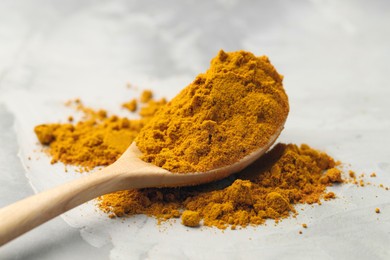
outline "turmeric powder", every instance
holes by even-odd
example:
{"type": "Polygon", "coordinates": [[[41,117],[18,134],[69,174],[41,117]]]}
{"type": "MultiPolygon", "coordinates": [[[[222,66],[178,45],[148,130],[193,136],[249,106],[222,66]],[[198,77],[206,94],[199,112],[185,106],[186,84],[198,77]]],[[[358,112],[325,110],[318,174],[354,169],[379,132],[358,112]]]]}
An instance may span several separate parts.
{"type": "MultiPolygon", "coordinates": [[[[40,142],[41,143],[50,147],[48,151],[52,157],[52,164],[60,161],[66,164],[70,164],[80,166],[85,170],[89,170],[97,166],[105,166],[111,164],[116,161],[136,137],[140,130],[150,119],[159,108],[165,105],[167,100],[163,99],[158,101],[151,100],[140,109],[141,119],[137,120],[130,120],[126,118],[121,118],[117,116],[107,116],[106,110],[95,110],[84,106],[80,100],[68,103],[68,105],[76,105],[76,109],[80,111],[84,114],[83,120],[73,124],[69,123],[65,124],[44,124],[36,126],[34,130],[40,142]]],[[[133,111],[133,109],[125,104],[121,106],[133,111]]]]}
{"type": "Polygon", "coordinates": [[[122,104],[122,107],[127,109],[132,112],[135,112],[137,109],[137,100],[135,99],[133,99],[130,101],[122,104]]]}
{"type": "Polygon", "coordinates": [[[111,214],[111,217],[119,217],[136,214],[144,214],[155,217],[160,220],[179,217],[182,213],[182,223],[189,226],[198,225],[200,220],[191,220],[196,211],[206,226],[213,226],[223,229],[231,227],[263,224],[266,219],[280,220],[292,214],[296,214],[293,204],[302,203],[319,203],[326,195],[326,187],[340,180],[328,178],[325,182],[322,178],[327,171],[334,172],[335,161],[326,154],[317,151],[305,145],[300,146],[279,144],[253,164],[241,172],[235,175],[235,179],[229,184],[221,188],[225,180],[218,182],[194,187],[130,190],[105,195],[99,198],[99,207],[104,211],[111,214]]]}
{"type": "Polygon", "coordinates": [[[140,98],[140,102],[145,103],[149,102],[153,97],[153,92],[150,90],[144,90],[141,94],[140,98]]]}
{"type": "Polygon", "coordinates": [[[190,172],[202,172],[232,164],[259,148],[268,144],[272,136],[278,133],[279,129],[283,126],[289,111],[288,100],[282,85],[282,76],[278,74],[266,56],[256,57],[251,53],[242,51],[226,53],[221,50],[216,57],[212,59],[210,67],[206,73],[198,75],[196,79],[155,115],[151,121],[141,131],[136,140],[137,145],[143,154],[142,159],[173,172],[185,173],[190,172]]]}
{"type": "MultiPolygon", "coordinates": [[[[334,160],[324,153],[320,153],[306,145],[297,146],[292,144],[279,144],[249,167],[234,176],[235,179],[226,185],[227,180],[195,187],[130,190],[104,195],[98,199],[98,207],[112,217],[119,217],[143,214],[156,217],[160,221],[181,217],[183,225],[192,226],[200,225],[200,220],[204,226],[215,226],[222,229],[230,227],[234,229],[238,226],[257,225],[264,223],[267,218],[279,220],[296,213],[294,207],[295,203],[320,203],[321,198],[328,199],[335,198],[334,194],[326,193],[326,187],[342,181],[340,171],[336,170],[334,160]]],[[[37,126],[35,130],[41,143],[48,145],[50,155],[53,157],[53,162],[60,161],[68,164],[92,167],[109,164],[126,149],[126,143],[130,143],[139,132],[141,128],[159,108],[165,105],[165,100],[157,101],[151,100],[144,108],[142,117],[138,120],[131,120],[114,116],[102,117],[103,113],[84,107],[80,101],[78,105],[85,115],[84,119],[77,123],[51,124],[37,126]],[[104,136],[103,142],[94,142],[97,134],[104,136]],[[83,147],[84,143],[91,145],[83,147]],[[104,155],[111,154],[111,158],[104,155]]]]}
{"type": "Polygon", "coordinates": [[[196,227],[200,225],[201,217],[199,213],[199,212],[187,210],[185,210],[182,214],[181,218],[182,220],[182,224],[186,226],[192,227],[196,227]]]}
{"type": "MultiPolygon", "coordinates": [[[[213,61],[209,70],[202,74],[173,101],[168,104],[165,99],[157,101],[150,98],[139,110],[140,119],[132,120],[108,114],[105,110],[96,110],[85,107],[78,99],[73,104],[85,115],[80,121],[61,124],[46,124],[35,127],[35,132],[40,142],[47,146],[53,163],[60,161],[66,164],[78,165],[89,169],[110,164],[118,158],[146,125],[150,125],[137,138],[139,147],[144,150],[146,160],[178,172],[195,171],[202,171],[209,168],[229,164],[255,149],[274,132],[276,127],[282,125],[288,114],[288,102],[282,86],[282,78],[271,65],[266,57],[256,57],[247,52],[227,53],[221,51],[213,61]],[[183,132],[188,134],[188,128],[198,133],[197,137],[186,142],[173,134],[183,132]],[[180,159],[178,163],[164,157],[169,154],[176,156],[183,155],[184,162],[180,159]],[[193,116],[194,121],[178,120],[182,115],[193,116]],[[233,99],[224,100],[224,91],[231,91],[233,99]],[[224,153],[230,145],[237,146],[232,154],[224,153]],[[169,147],[168,140],[176,142],[179,148],[169,147]],[[196,143],[205,139],[210,141],[211,146],[196,143]],[[152,131],[154,139],[146,139],[148,131],[152,131]],[[217,99],[222,104],[215,108],[211,107],[217,99]],[[173,118],[173,123],[167,122],[169,112],[173,118]],[[164,148],[173,150],[164,155],[164,148]],[[228,83],[233,86],[224,88],[228,83]],[[232,127],[235,131],[226,131],[232,127]],[[178,127],[180,131],[172,131],[178,127]]],[[[160,221],[181,217],[183,224],[191,227],[200,225],[213,226],[223,229],[263,224],[268,219],[280,220],[296,213],[294,205],[298,203],[320,203],[322,199],[331,199],[335,197],[326,192],[326,188],[334,183],[342,183],[341,172],[334,168],[336,163],[330,156],[312,149],[308,145],[278,144],[252,165],[228,179],[217,182],[194,187],[127,190],[105,195],[98,199],[98,207],[112,217],[130,216],[136,214],[144,214],[155,217],[160,221]]]]}

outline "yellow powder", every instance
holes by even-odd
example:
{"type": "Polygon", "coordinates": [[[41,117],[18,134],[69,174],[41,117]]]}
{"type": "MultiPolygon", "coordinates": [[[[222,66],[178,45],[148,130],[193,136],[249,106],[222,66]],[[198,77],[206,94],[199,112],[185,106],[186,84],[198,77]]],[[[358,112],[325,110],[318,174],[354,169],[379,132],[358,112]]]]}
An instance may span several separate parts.
{"type": "Polygon", "coordinates": [[[266,56],[256,57],[251,53],[242,51],[227,53],[220,51],[217,57],[212,60],[209,68],[206,73],[198,75],[195,80],[154,116],[150,123],[142,129],[136,140],[138,148],[144,153],[142,159],[174,172],[201,172],[232,164],[257,149],[269,143],[271,136],[275,135],[283,125],[287,117],[289,109],[287,97],[282,86],[282,76],[278,74],[266,56]]]}
{"type": "Polygon", "coordinates": [[[336,168],[331,168],[333,169],[329,169],[323,177],[321,177],[320,181],[324,183],[325,183],[334,182],[332,183],[338,182],[342,182],[341,173],[341,171],[340,170],[336,168]]]}
{"type": "MultiPolygon", "coordinates": [[[[338,170],[334,169],[335,163],[332,158],[305,145],[300,146],[279,144],[248,168],[237,174],[231,183],[227,180],[195,187],[154,189],[128,190],[105,195],[99,198],[99,207],[111,217],[124,216],[130,216],[136,214],[144,214],[155,217],[160,221],[181,217],[184,225],[191,226],[203,220],[203,226],[215,226],[222,229],[229,227],[235,230],[237,226],[258,225],[264,223],[266,219],[273,219],[277,221],[292,214],[297,214],[293,206],[297,203],[320,203],[321,197],[332,200],[333,196],[326,192],[326,187],[340,181],[338,170]]],[[[35,130],[40,141],[44,144],[49,145],[49,152],[53,158],[53,162],[60,161],[68,164],[79,165],[90,168],[100,165],[107,165],[116,159],[127,147],[127,143],[131,143],[140,130],[160,107],[166,104],[165,100],[155,101],[151,100],[141,110],[143,117],[139,120],[131,120],[114,116],[108,116],[104,110],[95,110],[85,107],[78,99],[76,108],[84,113],[84,119],[74,124],[49,124],[37,126],[35,130]]]]}
{"type": "Polygon", "coordinates": [[[184,225],[190,227],[195,227],[199,226],[201,219],[201,217],[199,213],[195,211],[186,210],[182,213],[181,217],[183,226],[184,225]]]}
{"type": "Polygon", "coordinates": [[[34,130],[41,144],[48,145],[50,149],[48,151],[52,157],[52,164],[60,161],[66,164],[70,164],[85,167],[85,171],[97,166],[105,166],[111,164],[116,161],[136,137],[140,130],[150,119],[157,110],[167,102],[165,100],[149,102],[141,109],[143,116],[138,120],[130,120],[126,118],[120,118],[117,116],[107,116],[106,110],[95,110],[84,106],[79,99],[74,102],[67,103],[70,105],[75,104],[77,109],[84,114],[83,119],[76,123],[72,124],[44,124],[36,126],[34,130]]]}
{"type": "Polygon", "coordinates": [[[140,100],[142,103],[146,103],[150,101],[153,97],[153,94],[151,90],[145,90],[141,93],[140,100]]]}
{"type": "Polygon", "coordinates": [[[141,118],[145,119],[149,121],[156,113],[159,109],[165,106],[167,102],[165,98],[162,98],[162,99],[155,101],[157,100],[149,100],[146,104],[145,106],[141,107],[139,114],[141,117],[141,118]]]}
{"type": "Polygon", "coordinates": [[[336,196],[334,192],[329,192],[325,194],[324,197],[325,200],[328,200],[336,198],[336,196]]]}
{"type": "MultiPolygon", "coordinates": [[[[181,211],[197,212],[202,219],[205,226],[215,226],[222,229],[231,227],[263,224],[266,219],[279,220],[296,213],[294,207],[295,203],[319,203],[326,192],[326,187],[333,184],[332,179],[327,178],[327,183],[323,181],[324,172],[333,168],[335,163],[332,158],[305,145],[300,146],[279,144],[248,168],[237,174],[231,183],[226,184],[227,180],[223,180],[219,182],[193,187],[131,190],[118,192],[99,197],[99,207],[113,217],[119,217],[137,214],[144,214],[155,217],[160,220],[179,217],[181,211]]],[[[184,215],[184,219],[190,217],[184,215]]]]}
{"type": "Polygon", "coordinates": [[[122,107],[127,109],[131,112],[135,112],[137,109],[137,100],[135,99],[133,99],[128,102],[122,104],[122,107]]]}
{"type": "MultiPolygon", "coordinates": [[[[282,78],[275,70],[266,57],[256,57],[247,52],[225,53],[221,51],[213,61],[209,70],[204,74],[199,75],[192,84],[180,93],[172,102],[149,100],[140,109],[141,120],[131,120],[113,115],[109,116],[105,110],[96,110],[84,107],[80,100],[69,103],[85,114],[80,121],[62,124],[46,124],[35,127],[35,131],[40,142],[47,146],[53,163],[59,161],[69,164],[90,168],[114,162],[143,129],[137,143],[146,151],[145,159],[159,165],[181,172],[200,170],[230,164],[261,145],[275,132],[275,127],[282,125],[288,114],[288,102],[282,86],[282,78]],[[195,132],[195,138],[185,141],[179,135],[188,135],[195,132]],[[148,133],[154,138],[147,139],[148,133]]],[[[144,214],[155,217],[160,221],[181,217],[183,224],[190,226],[202,225],[223,228],[263,224],[268,218],[277,221],[289,216],[297,214],[295,208],[296,203],[320,204],[322,198],[331,199],[335,197],[326,191],[327,186],[342,182],[340,171],[335,168],[336,163],[331,157],[306,145],[278,144],[249,167],[227,179],[217,182],[194,187],[128,190],[105,195],[98,199],[98,207],[112,217],[130,216],[136,214],[144,214]]]]}
{"type": "MultiPolygon", "coordinates": [[[[340,181],[339,171],[334,169],[335,163],[332,158],[305,145],[298,146],[291,144],[279,144],[249,167],[231,178],[214,183],[194,187],[132,190],[122,191],[105,195],[99,198],[99,207],[111,217],[130,216],[136,214],[144,214],[156,217],[159,221],[181,217],[183,223],[189,226],[197,222],[198,217],[203,220],[203,225],[223,228],[262,224],[267,219],[279,220],[292,214],[296,214],[294,207],[295,203],[320,203],[321,197],[332,199],[331,193],[326,193],[326,187],[340,181]]],[[[60,161],[69,164],[86,166],[91,168],[100,165],[106,165],[112,162],[122,153],[152,116],[160,107],[166,104],[165,100],[155,101],[151,100],[141,110],[143,115],[141,120],[131,120],[114,116],[108,116],[104,110],[95,110],[85,107],[78,99],[76,103],[78,109],[84,113],[84,119],[74,124],[48,124],[37,126],[35,130],[41,143],[48,145],[49,151],[53,158],[53,162],[60,161]]]]}

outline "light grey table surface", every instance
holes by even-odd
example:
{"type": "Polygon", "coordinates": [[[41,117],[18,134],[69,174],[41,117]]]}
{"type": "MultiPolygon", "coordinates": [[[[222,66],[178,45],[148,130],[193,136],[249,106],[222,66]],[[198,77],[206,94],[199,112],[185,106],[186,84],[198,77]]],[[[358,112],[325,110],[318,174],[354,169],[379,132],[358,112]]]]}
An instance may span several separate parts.
{"type": "MultiPolygon", "coordinates": [[[[348,162],[360,172],[378,171],[379,181],[390,184],[390,86],[388,78],[390,73],[390,1],[328,1],[322,0],[300,1],[247,1],[229,0],[207,1],[98,1],[0,0],[0,206],[4,206],[34,193],[29,183],[22,162],[24,152],[20,157],[22,134],[33,129],[14,130],[20,119],[28,119],[32,108],[54,100],[49,106],[58,107],[59,102],[74,97],[80,97],[96,107],[113,107],[125,98],[120,93],[128,81],[144,88],[151,88],[160,96],[172,97],[199,73],[206,70],[210,59],[221,49],[228,51],[244,49],[259,55],[266,54],[281,74],[285,75],[284,84],[290,100],[292,110],[280,141],[298,143],[306,142],[330,153],[337,159],[348,162]]],[[[268,242],[254,239],[262,250],[245,255],[235,254],[220,248],[220,257],[243,258],[255,258],[302,259],[315,257],[319,259],[390,259],[390,249],[384,246],[390,244],[390,194],[373,190],[356,192],[366,203],[356,204],[358,222],[343,231],[335,232],[338,243],[328,243],[320,228],[312,237],[317,249],[309,248],[310,237],[295,244],[285,243],[278,253],[264,246],[268,242]],[[359,209],[371,210],[380,204],[383,211],[377,221],[373,215],[365,218],[359,209]],[[289,245],[302,250],[290,254],[289,245]],[[369,229],[358,229],[363,224],[375,232],[371,235],[369,229]]],[[[126,253],[126,246],[110,242],[91,245],[91,241],[80,235],[80,228],[71,227],[61,218],[57,218],[0,248],[0,259],[63,259],[190,258],[215,258],[215,247],[199,251],[192,251],[185,247],[180,250],[173,246],[165,251],[155,245],[142,247],[132,244],[135,253],[126,253]]],[[[58,121],[65,118],[53,113],[45,110],[47,121],[58,121]]],[[[36,177],[32,183],[38,191],[50,184],[40,183],[36,177]]],[[[250,246],[240,242],[237,250],[250,246]]],[[[283,235],[283,227],[278,232],[283,235]]]]}

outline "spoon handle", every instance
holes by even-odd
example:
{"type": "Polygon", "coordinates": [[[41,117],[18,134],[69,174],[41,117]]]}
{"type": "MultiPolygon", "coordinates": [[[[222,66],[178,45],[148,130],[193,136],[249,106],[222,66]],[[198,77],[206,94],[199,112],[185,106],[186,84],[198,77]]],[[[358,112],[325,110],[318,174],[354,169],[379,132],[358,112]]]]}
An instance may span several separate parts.
{"type": "MultiPolygon", "coordinates": [[[[100,171],[54,188],[37,194],[0,209],[0,246],[6,243],[28,231],[61,214],[81,204],[104,194],[118,190],[121,186],[120,184],[121,180],[120,175],[116,177],[109,173],[111,167],[109,166],[100,171]]],[[[127,184],[127,188],[131,188],[129,184],[127,184]]]]}

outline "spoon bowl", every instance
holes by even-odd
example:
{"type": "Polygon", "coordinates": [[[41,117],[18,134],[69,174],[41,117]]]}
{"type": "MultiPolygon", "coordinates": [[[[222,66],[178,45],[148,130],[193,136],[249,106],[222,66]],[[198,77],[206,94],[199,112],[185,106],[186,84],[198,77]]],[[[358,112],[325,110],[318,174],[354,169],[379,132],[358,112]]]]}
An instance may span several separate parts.
{"type": "Polygon", "coordinates": [[[122,190],[155,187],[170,187],[191,186],[214,181],[222,179],[245,168],[264,154],[276,140],[283,128],[282,125],[269,140],[267,144],[244,157],[240,160],[229,165],[204,172],[184,173],[173,173],[160,167],[154,165],[143,161],[139,158],[142,154],[134,142],[132,143],[119,159],[115,163],[87,176],[51,189],[37,194],[0,209],[0,246],[53,218],[79,205],[102,195],[122,190]]]}

